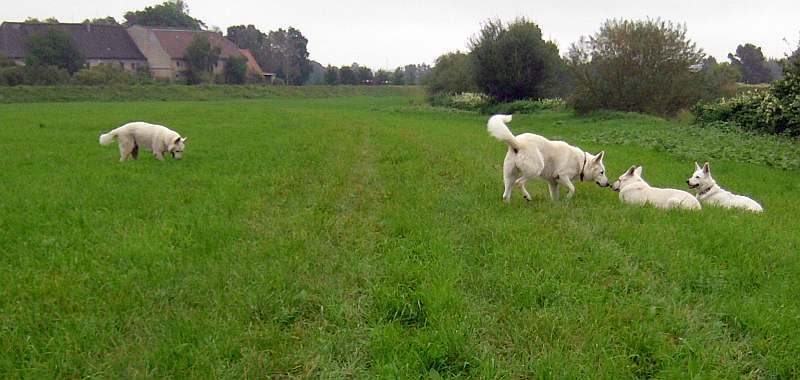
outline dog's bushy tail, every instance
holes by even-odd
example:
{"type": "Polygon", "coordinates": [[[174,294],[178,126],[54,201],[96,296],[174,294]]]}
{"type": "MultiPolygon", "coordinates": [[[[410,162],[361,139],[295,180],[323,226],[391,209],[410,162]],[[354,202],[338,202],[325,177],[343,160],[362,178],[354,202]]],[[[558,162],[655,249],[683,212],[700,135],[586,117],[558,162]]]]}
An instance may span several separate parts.
{"type": "Polygon", "coordinates": [[[487,124],[487,129],[490,134],[497,139],[506,143],[511,148],[517,151],[519,148],[517,141],[509,129],[506,124],[512,121],[512,115],[505,115],[499,114],[491,117],[487,124]]]}
{"type": "Polygon", "coordinates": [[[107,145],[111,144],[113,140],[116,135],[114,130],[113,130],[108,133],[102,134],[101,134],[99,138],[99,143],[104,146],[107,145]]]}

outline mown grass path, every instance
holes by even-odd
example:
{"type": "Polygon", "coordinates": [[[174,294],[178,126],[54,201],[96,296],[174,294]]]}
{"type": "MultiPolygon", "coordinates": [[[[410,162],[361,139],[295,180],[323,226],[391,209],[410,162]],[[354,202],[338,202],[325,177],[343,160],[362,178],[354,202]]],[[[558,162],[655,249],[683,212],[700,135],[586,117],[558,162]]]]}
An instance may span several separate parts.
{"type": "MultiPolygon", "coordinates": [[[[502,204],[501,166],[505,147],[485,134],[485,116],[412,106],[406,97],[283,99],[220,102],[17,104],[0,106],[0,376],[5,377],[316,377],[607,377],[800,377],[800,285],[799,173],[721,160],[711,162],[715,176],[723,187],[757,198],[767,210],[763,215],[709,208],[697,213],[621,206],[616,193],[587,183],[578,185],[573,201],[550,203],[544,183],[531,183],[534,201],[526,202],[516,192],[511,205],[502,204]],[[185,160],[160,162],[143,153],[138,161],[119,164],[116,147],[99,147],[98,134],[135,119],[165,124],[189,137],[185,160]]],[[[671,123],[647,118],[581,119],[562,112],[516,116],[511,128],[566,140],[593,152],[605,148],[610,178],[634,164],[644,164],[644,177],[654,186],[683,188],[696,160],[706,160],[626,143],[603,144],[603,135],[671,129],[671,123]]],[[[687,152],[703,152],[693,139],[675,134],[670,144],[692,146],[687,152]]]]}

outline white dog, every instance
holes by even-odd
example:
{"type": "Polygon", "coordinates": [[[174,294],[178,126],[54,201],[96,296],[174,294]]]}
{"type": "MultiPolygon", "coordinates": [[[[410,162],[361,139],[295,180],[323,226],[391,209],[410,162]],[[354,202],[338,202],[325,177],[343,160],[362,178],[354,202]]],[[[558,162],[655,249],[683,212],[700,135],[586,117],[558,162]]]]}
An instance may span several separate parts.
{"type": "Polygon", "coordinates": [[[176,159],[181,159],[185,146],[186,138],[181,137],[178,133],[160,125],[151,124],[143,122],[132,122],[115,129],[105,134],[101,134],[99,139],[100,145],[110,145],[114,138],[117,138],[120,152],[120,162],[125,161],[127,157],[138,158],[138,152],[140,147],[153,152],[156,159],[163,160],[165,155],[169,153],[176,159]]]}
{"type": "Polygon", "coordinates": [[[572,197],[575,190],[572,181],[577,178],[581,181],[595,181],[600,187],[608,187],[608,183],[603,162],[604,152],[593,155],[561,141],[551,141],[537,134],[525,133],[514,136],[505,124],[512,121],[512,115],[494,115],[489,120],[487,126],[488,132],[497,139],[506,143],[508,148],[503,167],[503,173],[505,188],[502,199],[509,203],[514,184],[519,186],[526,200],[531,200],[531,196],[525,187],[527,181],[538,177],[548,182],[551,199],[556,201],[559,197],[559,185],[566,187],[568,191],[568,198],[572,197]]]}
{"type": "Polygon", "coordinates": [[[698,190],[697,199],[705,203],[730,208],[739,208],[754,212],[763,212],[762,207],[755,201],[745,196],[736,195],[719,187],[711,176],[709,164],[706,162],[702,168],[695,162],[695,171],[692,176],[687,181],[689,187],[698,190]]]}
{"type": "Polygon", "coordinates": [[[681,190],[656,188],[650,186],[641,176],[642,170],[642,166],[632,166],[612,185],[612,189],[620,193],[619,197],[622,202],[631,204],[640,205],[650,204],[656,207],[664,209],[678,208],[693,209],[701,210],[701,206],[697,199],[687,192],[681,190]]]}

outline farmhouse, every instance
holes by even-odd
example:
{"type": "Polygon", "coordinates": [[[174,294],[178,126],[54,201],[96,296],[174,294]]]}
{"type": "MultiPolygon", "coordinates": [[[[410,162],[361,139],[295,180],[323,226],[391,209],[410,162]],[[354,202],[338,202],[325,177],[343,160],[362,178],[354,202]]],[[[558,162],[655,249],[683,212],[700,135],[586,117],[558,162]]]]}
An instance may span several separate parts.
{"type": "Polygon", "coordinates": [[[243,53],[233,42],[218,33],[207,31],[186,30],[180,29],[147,27],[135,25],[128,28],[128,32],[134,42],[146,57],[151,73],[154,77],[174,80],[183,78],[188,67],[185,57],[187,47],[197,35],[203,35],[207,37],[212,45],[220,48],[220,54],[218,62],[214,65],[214,74],[221,74],[229,58],[237,56],[244,56],[248,61],[248,71],[257,75],[261,74],[260,68],[250,52],[243,53]]]}
{"type": "Polygon", "coordinates": [[[134,43],[124,27],[117,26],[82,24],[54,24],[6,22],[0,24],[0,54],[4,55],[21,65],[24,64],[27,54],[26,41],[29,36],[45,32],[51,28],[65,32],[71,36],[77,48],[84,57],[89,66],[95,66],[101,64],[115,65],[125,70],[134,71],[143,66],[147,65],[147,60],[134,43]]]}
{"type": "Polygon", "coordinates": [[[183,79],[188,66],[184,57],[188,46],[197,35],[205,35],[212,45],[220,48],[221,52],[219,60],[214,67],[214,74],[222,74],[227,61],[232,57],[246,57],[248,74],[261,77],[263,72],[249,50],[241,50],[232,42],[217,32],[147,27],[137,25],[126,28],[119,26],[84,24],[56,24],[5,22],[0,25],[0,54],[8,57],[20,65],[24,65],[27,54],[26,40],[33,34],[43,33],[52,28],[65,32],[70,35],[89,66],[104,64],[114,65],[128,71],[135,71],[141,67],[147,67],[154,78],[171,81],[183,79]]]}

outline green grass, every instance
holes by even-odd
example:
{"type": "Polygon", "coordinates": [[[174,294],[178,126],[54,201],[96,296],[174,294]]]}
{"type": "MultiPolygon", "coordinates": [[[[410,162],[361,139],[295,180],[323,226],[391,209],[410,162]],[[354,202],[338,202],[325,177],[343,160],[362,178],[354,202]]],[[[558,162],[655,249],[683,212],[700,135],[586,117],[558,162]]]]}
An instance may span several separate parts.
{"type": "MultiPolygon", "coordinates": [[[[506,148],[485,133],[486,116],[413,106],[409,97],[375,98],[280,99],[201,102],[84,103],[0,105],[0,377],[132,378],[396,377],[619,378],[791,378],[800,376],[800,288],[799,173],[739,161],[734,154],[712,161],[715,177],[727,189],[753,196],[767,209],[762,215],[712,208],[699,212],[667,211],[621,205],[615,192],[580,183],[574,200],[551,203],[544,183],[530,183],[534,201],[526,203],[516,192],[511,205],[502,204],[501,164],[506,148]],[[133,119],[164,123],[189,137],[184,161],[157,162],[149,154],[120,165],[116,147],[99,147],[98,134],[133,119]]],[[[689,147],[679,153],[630,139],[606,141],[598,137],[647,128],[664,131],[676,125],[655,119],[620,116],[603,119],[578,118],[563,112],[515,116],[512,128],[564,139],[591,151],[605,149],[611,178],[635,163],[644,165],[644,176],[652,185],[683,188],[696,160],[706,160],[693,137],[673,132],[671,142],[689,147]]]]}

